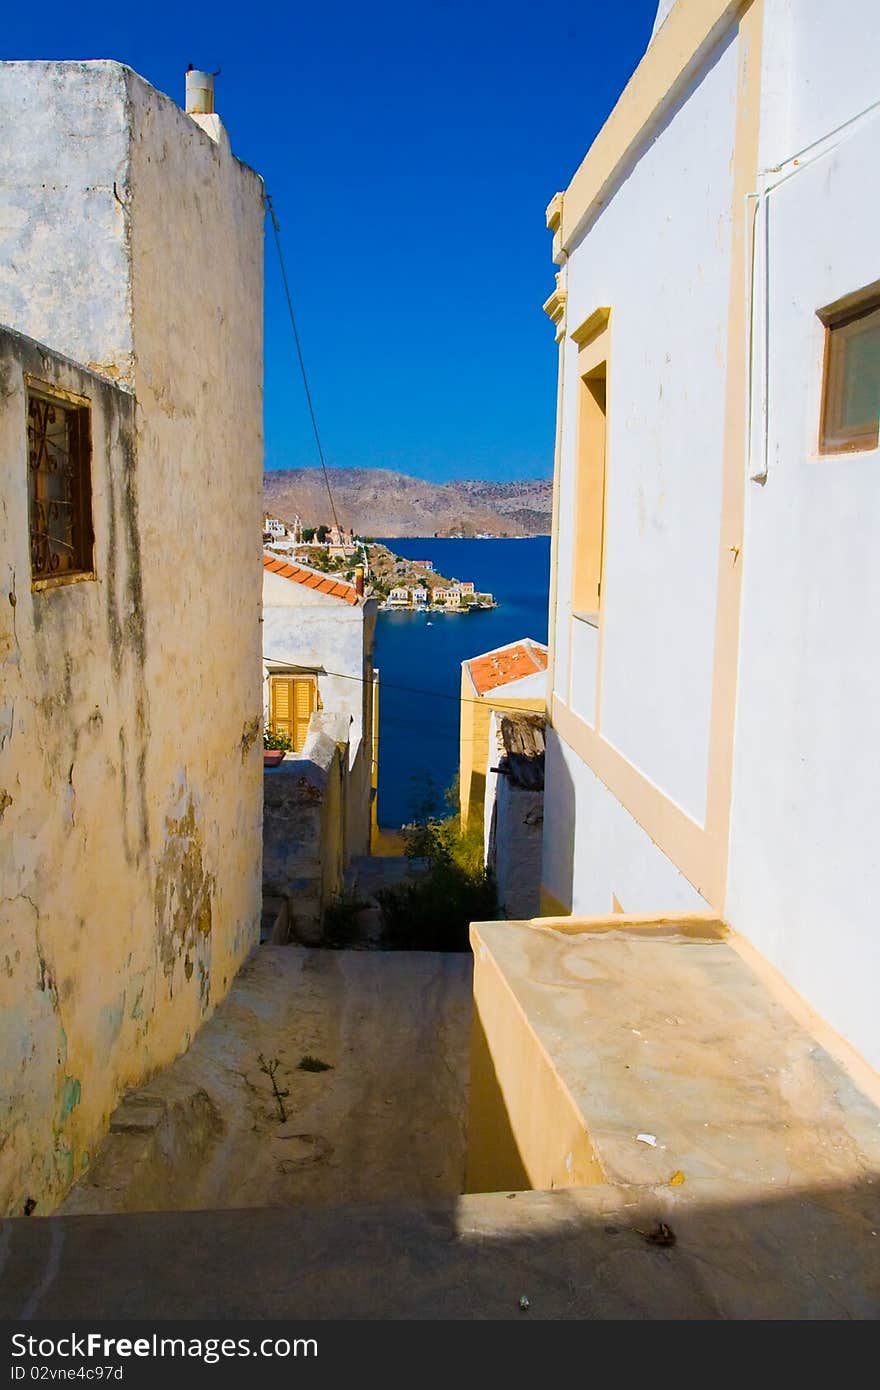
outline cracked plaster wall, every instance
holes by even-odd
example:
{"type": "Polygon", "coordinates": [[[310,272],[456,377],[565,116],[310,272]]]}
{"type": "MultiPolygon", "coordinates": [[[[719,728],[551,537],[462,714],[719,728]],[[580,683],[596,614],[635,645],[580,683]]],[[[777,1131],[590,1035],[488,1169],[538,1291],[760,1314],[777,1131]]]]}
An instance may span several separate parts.
{"type": "Polygon", "coordinates": [[[18,1215],[32,1197],[37,1215],[50,1211],[95,1150],[119,1096],[182,1051],[224,993],[258,935],[261,873],[260,644],[260,497],[262,454],[262,186],[258,178],[171,102],[120,64],[0,64],[0,113],[15,154],[0,182],[0,320],[19,332],[0,331],[0,454],[11,468],[0,511],[0,879],[3,931],[0,953],[0,1209],[18,1215]],[[91,399],[96,579],[32,594],[28,550],[24,372],[91,399]],[[92,373],[18,333],[38,336],[101,371],[92,373]]]}

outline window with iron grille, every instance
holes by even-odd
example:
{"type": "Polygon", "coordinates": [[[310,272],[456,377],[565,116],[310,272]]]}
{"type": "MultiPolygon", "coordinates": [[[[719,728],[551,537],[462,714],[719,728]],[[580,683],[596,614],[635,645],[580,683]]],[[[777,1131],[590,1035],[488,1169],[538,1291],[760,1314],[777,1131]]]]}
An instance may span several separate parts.
{"type": "Polygon", "coordinates": [[[27,383],[28,492],[32,583],[38,587],[44,583],[93,575],[93,533],[92,524],[90,410],[88,402],[31,382],[27,383]]]}

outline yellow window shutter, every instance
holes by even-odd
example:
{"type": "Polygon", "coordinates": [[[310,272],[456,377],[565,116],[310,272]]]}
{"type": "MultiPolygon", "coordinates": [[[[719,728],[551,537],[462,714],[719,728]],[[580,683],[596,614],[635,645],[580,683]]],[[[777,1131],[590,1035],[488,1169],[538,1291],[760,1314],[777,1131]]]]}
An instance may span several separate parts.
{"type": "Polygon", "coordinates": [[[288,734],[292,739],[294,734],[293,715],[293,681],[289,678],[273,677],[271,684],[270,721],[276,732],[288,734]]]}
{"type": "Polygon", "coordinates": [[[311,678],[300,678],[292,681],[293,691],[293,745],[295,751],[300,751],[304,744],[307,733],[311,715],[316,705],[316,684],[311,678]]]}

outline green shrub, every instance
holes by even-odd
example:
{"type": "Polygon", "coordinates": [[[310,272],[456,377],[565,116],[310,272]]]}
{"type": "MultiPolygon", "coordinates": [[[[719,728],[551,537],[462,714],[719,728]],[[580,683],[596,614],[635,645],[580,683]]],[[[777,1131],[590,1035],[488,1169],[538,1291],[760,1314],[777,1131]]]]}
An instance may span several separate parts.
{"type": "Polygon", "coordinates": [[[376,895],[382,911],[384,924],[383,945],[391,949],[416,949],[442,951],[465,951],[469,949],[469,926],[472,921],[492,919],[498,915],[497,896],[493,877],[483,864],[481,826],[474,826],[463,836],[456,817],[442,820],[428,813],[414,822],[405,832],[405,851],[414,867],[408,878],[400,883],[380,890],[376,895]]]}

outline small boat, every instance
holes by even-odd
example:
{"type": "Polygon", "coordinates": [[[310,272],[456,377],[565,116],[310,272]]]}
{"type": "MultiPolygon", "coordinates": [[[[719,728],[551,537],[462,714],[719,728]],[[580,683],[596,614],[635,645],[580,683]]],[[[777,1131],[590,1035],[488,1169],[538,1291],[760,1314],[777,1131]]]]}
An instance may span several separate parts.
{"type": "Polygon", "coordinates": [[[427,626],[431,626],[433,625],[432,621],[429,620],[426,625],[427,626]]]}

